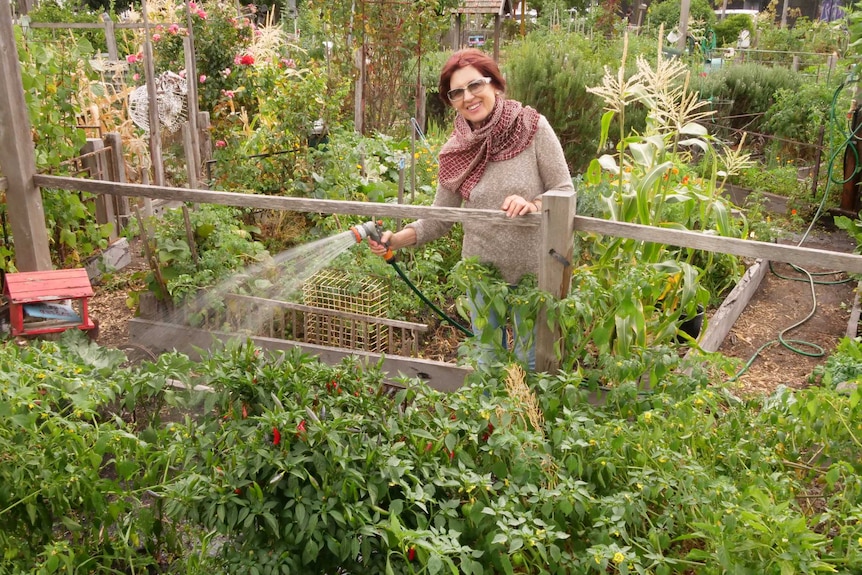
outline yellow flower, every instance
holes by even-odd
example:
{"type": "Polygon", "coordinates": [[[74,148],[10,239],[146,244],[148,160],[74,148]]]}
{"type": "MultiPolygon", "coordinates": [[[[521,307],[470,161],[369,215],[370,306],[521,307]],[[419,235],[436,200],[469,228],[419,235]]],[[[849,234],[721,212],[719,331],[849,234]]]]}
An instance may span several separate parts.
{"type": "Polygon", "coordinates": [[[625,560],[625,556],[620,552],[616,552],[613,557],[613,559],[614,563],[618,564],[624,561],[625,560]]]}

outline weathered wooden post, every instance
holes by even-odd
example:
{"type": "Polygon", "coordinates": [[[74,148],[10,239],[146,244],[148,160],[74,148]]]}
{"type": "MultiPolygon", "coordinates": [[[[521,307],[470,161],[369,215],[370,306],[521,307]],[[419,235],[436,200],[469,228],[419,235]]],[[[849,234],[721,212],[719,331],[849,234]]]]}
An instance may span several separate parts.
{"type": "Polygon", "coordinates": [[[116,39],[115,28],[114,23],[108,13],[102,13],[101,17],[104,25],[105,34],[109,61],[119,61],[119,54],[116,39]]]}
{"type": "Polygon", "coordinates": [[[154,184],[160,186],[164,186],[165,182],[164,165],[162,156],[161,127],[161,122],[159,117],[157,92],[155,84],[155,72],[153,51],[148,13],[148,6],[146,0],[142,0],[142,6],[141,11],[144,24],[144,65],[148,99],[148,106],[149,148],[153,170],[154,184]]]}
{"type": "MultiPolygon", "coordinates": [[[[554,299],[562,299],[568,295],[571,284],[574,247],[574,220],[576,213],[576,191],[564,192],[550,191],[542,195],[542,239],[538,285],[539,289],[550,294],[554,299]]],[[[546,310],[541,308],[537,320],[536,371],[552,373],[558,370],[560,363],[555,354],[555,344],[559,337],[559,331],[551,329],[548,325],[546,310]]]]}
{"type": "Polygon", "coordinates": [[[198,84],[199,80],[195,60],[195,53],[192,36],[183,39],[187,88],[187,113],[188,137],[184,131],[184,143],[187,147],[186,154],[187,160],[191,165],[194,176],[193,186],[190,179],[190,187],[197,188],[202,174],[201,165],[201,156],[198,132],[198,84]],[[189,141],[185,142],[187,136],[189,141]]]}
{"type": "Polygon", "coordinates": [[[0,169],[6,178],[6,200],[15,246],[15,265],[19,271],[46,271],[52,269],[41,191],[33,180],[36,170],[34,146],[24,93],[9,0],[0,0],[0,169]]]}
{"type": "MultiPolygon", "coordinates": [[[[104,180],[110,180],[108,169],[103,152],[105,145],[101,139],[88,138],[80,153],[84,156],[82,164],[89,172],[91,179],[104,180]]],[[[109,241],[113,243],[118,237],[118,228],[114,205],[113,198],[103,195],[99,195],[95,198],[96,214],[96,221],[100,224],[111,224],[112,228],[110,232],[109,241]]]]}
{"type": "MultiPolygon", "coordinates": [[[[123,155],[122,138],[120,134],[116,132],[109,132],[104,135],[103,139],[106,147],[110,148],[110,152],[107,156],[108,170],[108,180],[122,184],[127,183],[127,179],[125,165],[125,160],[123,155]]],[[[116,196],[113,198],[114,208],[118,230],[125,228],[128,224],[131,214],[128,197],[122,196],[116,196]]]]}

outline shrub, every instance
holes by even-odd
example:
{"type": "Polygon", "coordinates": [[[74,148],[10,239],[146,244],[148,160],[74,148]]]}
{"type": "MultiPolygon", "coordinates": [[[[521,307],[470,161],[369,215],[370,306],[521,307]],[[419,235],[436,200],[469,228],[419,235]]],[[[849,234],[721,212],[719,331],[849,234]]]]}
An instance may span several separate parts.
{"type": "Polygon", "coordinates": [[[598,145],[598,135],[596,131],[596,121],[601,114],[602,102],[588,93],[586,87],[595,84],[602,76],[602,64],[595,55],[597,51],[587,38],[577,35],[554,35],[532,34],[522,42],[508,49],[505,65],[509,94],[526,105],[530,105],[546,116],[561,142],[567,159],[573,172],[583,171],[594,156],[598,145]]]}
{"type": "Polygon", "coordinates": [[[832,90],[824,84],[804,83],[793,88],[783,88],[776,91],[773,104],[765,111],[763,129],[776,138],[775,153],[782,157],[790,157],[805,161],[814,161],[818,156],[818,142],[821,126],[828,124],[831,131],[835,129],[830,112],[833,94],[832,90]]]}
{"type": "Polygon", "coordinates": [[[154,23],[153,50],[157,74],[168,70],[176,73],[185,68],[183,41],[189,34],[186,24],[188,20],[186,9],[191,6],[191,20],[198,77],[206,78],[199,86],[199,107],[218,115],[218,111],[226,112],[224,106],[219,106],[224,91],[232,91],[236,96],[235,109],[245,107],[251,115],[257,111],[257,95],[250,86],[243,89],[246,73],[256,62],[249,51],[255,32],[255,25],[247,18],[239,18],[235,4],[211,1],[204,4],[183,3],[161,15],[148,14],[154,23]]]}
{"type": "Polygon", "coordinates": [[[741,30],[748,30],[753,36],[755,29],[754,20],[748,14],[732,14],[715,24],[714,29],[717,41],[717,46],[735,46],[741,30]]]}
{"type": "MultiPolygon", "coordinates": [[[[658,28],[660,24],[664,24],[665,32],[678,27],[680,18],[680,3],[673,0],[666,0],[649,6],[649,19],[651,26],[658,28]]],[[[707,0],[693,0],[690,5],[690,21],[699,21],[711,27],[716,20],[714,9],[707,0]]]]}
{"type": "Polygon", "coordinates": [[[783,68],[776,68],[755,64],[743,64],[724,67],[710,74],[700,76],[692,81],[692,86],[704,99],[728,101],[732,102],[728,112],[730,128],[738,130],[744,129],[762,133],[765,114],[775,102],[775,94],[782,89],[795,90],[802,82],[799,74],[783,68]]]}

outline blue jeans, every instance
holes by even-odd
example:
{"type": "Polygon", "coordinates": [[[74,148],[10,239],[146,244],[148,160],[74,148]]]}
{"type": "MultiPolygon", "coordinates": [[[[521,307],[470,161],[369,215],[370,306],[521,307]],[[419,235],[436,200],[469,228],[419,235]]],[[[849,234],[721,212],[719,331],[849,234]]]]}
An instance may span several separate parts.
{"type": "MultiPolygon", "coordinates": [[[[493,363],[500,363],[505,361],[510,351],[510,346],[507,322],[508,317],[501,317],[497,310],[485,304],[485,297],[480,291],[473,295],[467,294],[466,301],[471,320],[471,325],[475,341],[472,346],[477,350],[477,367],[486,368],[493,363]],[[499,340],[493,341],[480,341],[483,331],[495,331],[499,333],[499,340]],[[481,318],[487,322],[483,330],[479,325],[481,318]]],[[[535,329],[530,333],[518,333],[516,329],[524,324],[520,313],[507,309],[506,314],[512,313],[512,326],[514,344],[512,351],[517,359],[526,365],[530,371],[535,370],[536,358],[535,342],[536,338],[535,329]]]]}

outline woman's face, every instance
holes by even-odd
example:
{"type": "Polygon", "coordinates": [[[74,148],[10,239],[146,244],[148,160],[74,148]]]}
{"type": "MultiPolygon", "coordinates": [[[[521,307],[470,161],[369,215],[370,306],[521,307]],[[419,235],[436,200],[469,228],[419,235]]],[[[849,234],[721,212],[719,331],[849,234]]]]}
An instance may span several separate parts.
{"type": "Polygon", "coordinates": [[[481,125],[490,115],[496,100],[495,89],[491,83],[481,83],[483,77],[479,70],[471,66],[458,69],[454,72],[450,81],[450,91],[460,89],[464,96],[454,101],[450,101],[454,109],[473,125],[481,125]],[[472,85],[471,89],[464,89],[475,81],[479,81],[480,86],[472,85]]]}

